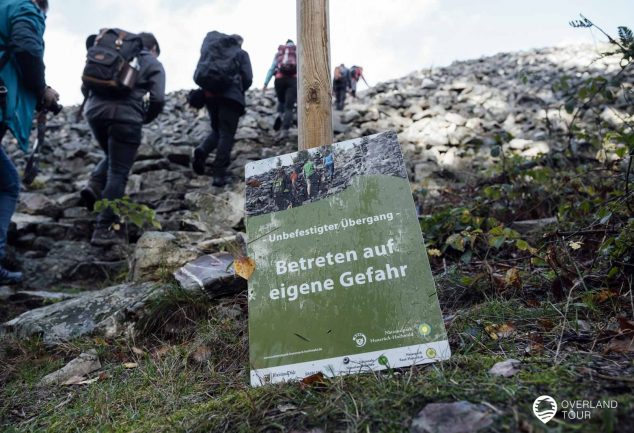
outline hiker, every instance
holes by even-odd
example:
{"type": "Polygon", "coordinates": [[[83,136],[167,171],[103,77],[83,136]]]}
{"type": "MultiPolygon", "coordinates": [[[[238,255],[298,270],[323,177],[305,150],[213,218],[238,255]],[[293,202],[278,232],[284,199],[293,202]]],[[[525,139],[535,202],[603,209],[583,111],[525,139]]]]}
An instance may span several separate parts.
{"type": "Polygon", "coordinates": [[[351,86],[350,81],[350,74],[348,70],[343,63],[336,67],[334,71],[333,78],[333,89],[335,93],[336,101],[335,106],[336,110],[340,111],[344,109],[346,94],[348,89],[351,86]]]}
{"type": "Polygon", "coordinates": [[[356,98],[356,92],[358,81],[361,79],[366,80],[363,76],[363,67],[354,65],[350,69],[350,93],[353,98],[356,98]]]}
{"type": "Polygon", "coordinates": [[[218,187],[224,187],[232,178],[226,173],[230,163],[231,152],[240,117],[245,113],[245,92],[251,86],[253,77],[250,59],[248,53],[241,48],[243,41],[242,37],[238,35],[227,35],[216,31],[212,31],[206,35],[201,48],[201,57],[194,75],[194,81],[202,88],[197,92],[203,95],[204,102],[209,114],[212,131],[204,141],[194,149],[192,168],[196,174],[203,175],[205,171],[205,161],[209,154],[215,149],[216,153],[212,166],[213,181],[212,185],[218,187]]]}
{"type": "Polygon", "coordinates": [[[333,182],[332,181],[334,177],[334,156],[333,152],[329,152],[324,158],[324,166],[325,164],[326,171],[329,177],[329,182],[333,182]]]}
{"type": "Polygon", "coordinates": [[[273,182],[272,190],[274,199],[276,206],[276,210],[284,210],[292,207],[291,192],[291,181],[289,177],[285,172],[284,168],[279,168],[276,177],[273,182]]]}
{"type": "Polygon", "coordinates": [[[304,165],[302,170],[303,174],[306,184],[306,194],[309,200],[312,196],[312,192],[313,192],[317,182],[317,175],[314,164],[312,160],[308,159],[304,165]]]}
{"type": "MultiPolygon", "coordinates": [[[[118,29],[103,29],[99,35],[90,35],[85,43],[88,50],[86,65],[84,69],[82,92],[86,98],[84,112],[96,141],[104,152],[104,157],[94,170],[87,185],[83,188],[80,194],[85,206],[92,210],[96,201],[103,199],[112,201],[123,197],[129,175],[142,139],[142,126],[151,122],[162,112],[165,102],[165,73],[162,65],[157,59],[160,54],[160,48],[158,42],[152,33],[131,34],[118,29]],[[117,71],[105,71],[98,62],[92,63],[92,57],[103,57],[104,53],[114,53],[125,57],[125,68],[135,69],[133,81],[126,76],[119,76],[117,71]],[[96,78],[97,74],[110,74],[113,84],[108,86],[96,78]],[[146,95],[149,95],[149,102],[145,104],[146,95]]],[[[120,225],[118,217],[109,206],[97,216],[96,225],[91,238],[91,244],[99,246],[108,246],[124,242],[125,234],[120,225]]]]}
{"type": "Polygon", "coordinates": [[[275,76],[274,86],[278,102],[277,109],[278,114],[275,120],[274,126],[274,130],[279,131],[276,137],[277,141],[282,140],[288,137],[290,129],[293,123],[293,113],[295,105],[297,101],[297,57],[296,46],[292,40],[288,39],[284,45],[280,45],[266,76],[263,89],[265,91],[272,77],[275,76]]]}
{"type": "MultiPolygon", "coordinates": [[[[57,112],[62,107],[58,107],[59,94],[46,84],[43,59],[44,51],[43,35],[48,4],[47,0],[3,0],[0,5],[0,88],[5,91],[0,93],[0,143],[8,129],[16,139],[20,148],[26,153],[29,146],[29,138],[34,112],[52,111],[57,112]]],[[[15,166],[4,149],[0,144],[0,260],[4,257],[9,225],[17,204],[20,187],[20,178],[15,166]]],[[[23,276],[21,272],[11,272],[0,265],[0,285],[21,283],[23,276]]]]}

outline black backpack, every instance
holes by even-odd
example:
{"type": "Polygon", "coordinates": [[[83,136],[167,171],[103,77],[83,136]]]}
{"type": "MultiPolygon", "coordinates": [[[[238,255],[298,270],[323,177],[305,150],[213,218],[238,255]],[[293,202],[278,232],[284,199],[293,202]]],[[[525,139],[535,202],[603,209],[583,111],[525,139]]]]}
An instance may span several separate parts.
{"type": "Polygon", "coordinates": [[[118,29],[104,29],[97,35],[91,35],[86,41],[87,53],[86,62],[82,76],[83,83],[86,88],[96,93],[111,96],[122,96],[128,94],[134,87],[139,67],[137,58],[144,47],[140,36],[118,29]]]}
{"type": "Polygon", "coordinates": [[[216,31],[212,31],[207,34],[203,42],[201,49],[201,55],[194,74],[194,82],[205,90],[218,94],[222,93],[230,87],[236,81],[236,77],[239,76],[240,68],[238,57],[241,50],[240,46],[235,38],[216,31]]]}

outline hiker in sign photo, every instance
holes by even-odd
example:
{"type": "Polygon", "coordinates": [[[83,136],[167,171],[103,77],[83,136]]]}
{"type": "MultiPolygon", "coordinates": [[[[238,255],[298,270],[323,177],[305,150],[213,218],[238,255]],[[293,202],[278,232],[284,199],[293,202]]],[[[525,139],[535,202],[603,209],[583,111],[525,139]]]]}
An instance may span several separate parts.
{"type": "MultiPolygon", "coordinates": [[[[0,72],[0,142],[8,130],[16,138],[19,147],[25,152],[29,149],[29,136],[32,125],[33,115],[36,110],[46,117],[46,111],[58,112],[62,108],[58,106],[59,95],[55,90],[46,85],[43,60],[45,21],[49,3],[45,0],[3,0],[0,4],[0,72]]],[[[8,228],[17,205],[20,188],[20,178],[15,166],[4,147],[0,146],[0,260],[4,258],[8,228]]],[[[20,283],[23,278],[22,273],[9,271],[0,265],[0,285],[20,283]]]]}
{"type": "Polygon", "coordinates": [[[275,120],[274,129],[279,132],[276,136],[277,141],[287,138],[289,134],[289,130],[293,124],[294,110],[297,99],[297,48],[292,40],[288,39],[285,45],[280,45],[276,54],[275,54],[273,62],[267,73],[264,84],[263,91],[265,91],[272,77],[275,76],[274,86],[278,102],[277,109],[278,114],[275,120]]]}
{"type": "Polygon", "coordinates": [[[324,163],[325,167],[328,177],[329,182],[332,182],[334,175],[335,166],[334,165],[334,153],[331,151],[329,151],[324,158],[324,163]]]}
{"type": "Polygon", "coordinates": [[[279,168],[273,182],[272,191],[277,211],[282,210],[292,207],[292,187],[291,180],[284,168],[279,168]]]}
{"type": "Polygon", "coordinates": [[[303,164],[302,172],[304,179],[306,183],[306,197],[309,201],[311,199],[317,185],[317,178],[318,178],[314,162],[310,158],[303,164]]]}
{"type": "Polygon", "coordinates": [[[204,104],[208,110],[212,131],[207,137],[194,151],[192,167],[195,173],[201,175],[205,173],[205,160],[212,151],[216,150],[215,158],[212,164],[213,186],[222,187],[229,183],[232,177],[226,172],[231,162],[231,152],[240,117],[244,114],[246,105],[245,92],[252,85],[253,75],[249,54],[241,48],[243,41],[242,37],[238,35],[227,35],[216,31],[212,31],[206,35],[201,48],[201,56],[194,75],[194,81],[203,89],[197,93],[203,95],[204,104]]]}
{"type": "Polygon", "coordinates": [[[336,110],[340,111],[344,108],[347,90],[351,87],[350,78],[350,72],[343,63],[335,68],[333,76],[333,91],[335,95],[335,106],[336,110]]]}
{"type": "MultiPolygon", "coordinates": [[[[115,200],[123,197],[128,179],[142,138],[142,126],[151,122],[162,112],[165,102],[165,73],[162,65],[158,60],[160,49],[158,42],[152,33],[133,34],[119,29],[104,29],[97,35],[92,35],[86,40],[87,59],[82,78],[82,92],[86,98],[84,113],[92,130],[95,139],[104,153],[104,157],[94,170],[87,185],[80,193],[85,206],[92,210],[95,202],[102,199],[115,200]],[[104,65],[102,59],[108,56],[118,59],[110,65],[104,65]]],[[[98,215],[91,243],[98,246],[108,246],[124,242],[125,233],[112,209],[108,207],[98,215]]]]}

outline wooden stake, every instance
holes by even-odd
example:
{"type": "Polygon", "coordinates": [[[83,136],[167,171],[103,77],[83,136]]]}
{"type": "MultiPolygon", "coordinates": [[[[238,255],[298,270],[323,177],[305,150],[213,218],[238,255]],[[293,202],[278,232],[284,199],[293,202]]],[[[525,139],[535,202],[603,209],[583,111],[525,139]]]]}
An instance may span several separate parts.
{"type": "Polygon", "coordinates": [[[333,142],[332,114],[331,98],[332,92],[330,71],[329,14],[329,0],[297,0],[298,50],[298,146],[300,150],[322,146],[333,142]]]}

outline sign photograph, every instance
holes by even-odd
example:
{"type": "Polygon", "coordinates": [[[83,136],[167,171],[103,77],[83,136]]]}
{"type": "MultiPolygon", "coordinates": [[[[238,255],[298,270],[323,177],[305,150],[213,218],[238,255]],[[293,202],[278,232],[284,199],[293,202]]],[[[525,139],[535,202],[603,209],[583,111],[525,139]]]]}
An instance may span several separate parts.
{"type": "Polygon", "coordinates": [[[246,206],[249,256],[255,260],[256,268],[249,281],[249,325],[251,380],[252,386],[298,379],[317,373],[332,376],[408,366],[448,359],[450,350],[398,140],[394,131],[380,134],[288,154],[251,163],[246,166],[246,206]]]}

